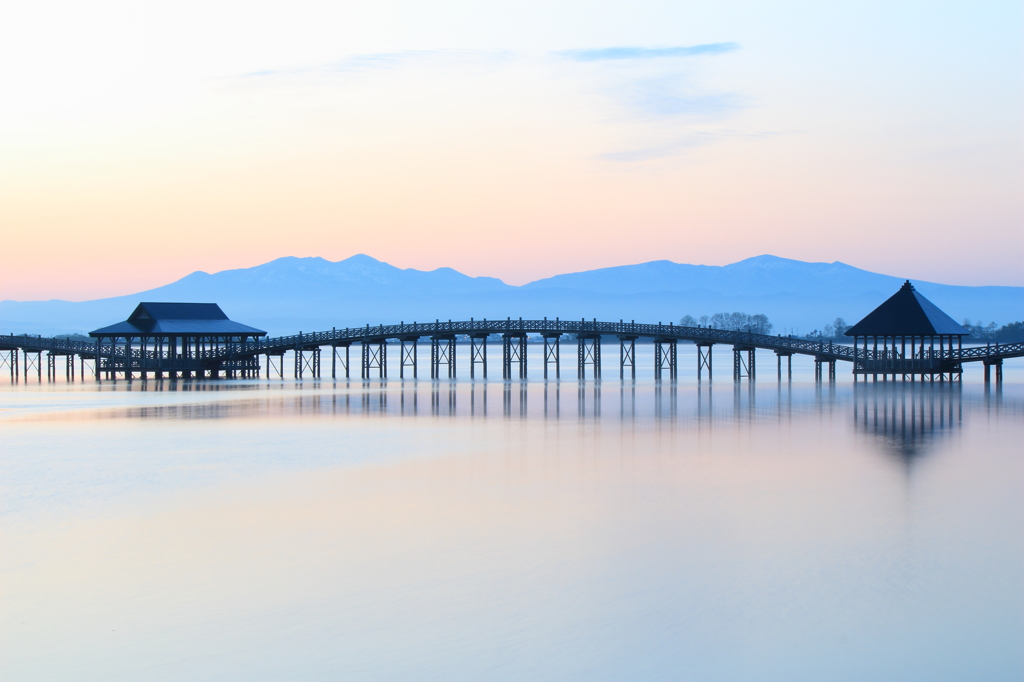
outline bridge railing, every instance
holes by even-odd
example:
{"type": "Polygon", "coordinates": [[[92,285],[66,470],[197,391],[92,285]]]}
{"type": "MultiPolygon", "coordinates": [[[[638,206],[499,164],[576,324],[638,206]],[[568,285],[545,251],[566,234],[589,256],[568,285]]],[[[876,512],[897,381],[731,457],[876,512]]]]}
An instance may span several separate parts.
{"type": "Polygon", "coordinates": [[[998,344],[983,346],[978,346],[952,350],[945,356],[955,360],[963,360],[984,359],[992,357],[1015,357],[1024,356],[1024,343],[1012,343],[1010,344],[998,344]]]}
{"type": "MultiPolygon", "coordinates": [[[[436,321],[431,323],[406,323],[339,329],[268,338],[173,356],[166,351],[131,349],[131,357],[149,362],[167,362],[178,359],[218,362],[242,356],[282,353],[289,350],[405,338],[462,335],[584,334],[646,337],[712,344],[726,344],[813,355],[826,359],[854,361],[917,359],[933,359],[959,361],[983,360],[988,358],[1024,356],[1024,343],[994,345],[942,350],[922,349],[912,358],[904,358],[895,350],[872,350],[828,342],[701,327],[685,327],[672,324],[549,319],[531,320],[507,318],[503,320],[436,321]]],[[[39,351],[96,356],[96,343],[54,338],[21,335],[0,336],[0,349],[20,348],[34,352],[39,351]]],[[[99,356],[116,361],[126,358],[124,346],[106,343],[99,346],[99,356]]]]}
{"type": "Polygon", "coordinates": [[[310,348],[325,345],[339,345],[363,342],[377,342],[388,339],[413,338],[428,336],[526,334],[590,334],[646,337],[739,345],[825,356],[837,359],[850,360],[873,357],[871,351],[833,343],[703,327],[683,327],[672,324],[648,324],[631,322],[575,321],[556,319],[527,320],[507,318],[503,320],[437,321],[429,323],[366,326],[269,338],[214,351],[214,356],[257,353],[272,353],[301,348],[310,348]]]}
{"type": "Polygon", "coordinates": [[[0,348],[17,348],[28,349],[34,352],[40,350],[95,355],[95,344],[79,341],[49,337],[21,335],[12,335],[6,336],[0,336],[0,348]]]}

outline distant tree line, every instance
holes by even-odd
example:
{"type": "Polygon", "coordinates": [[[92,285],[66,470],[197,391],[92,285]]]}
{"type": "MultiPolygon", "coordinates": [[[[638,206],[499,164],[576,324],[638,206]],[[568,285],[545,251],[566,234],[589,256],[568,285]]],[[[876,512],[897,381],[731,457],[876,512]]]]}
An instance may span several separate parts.
{"type": "Polygon", "coordinates": [[[814,339],[826,339],[835,340],[845,336],[846,331],[851,327],[843,318],[838,317],[832,322],[827,324],[820,330],[816,329],[806,335],[805,338],[814,339]]]}
{"type": "MultiPolygon", "coordinates": [[[[1024,342],[1024,322],[1013,322],[998,328],[994,322],[984,326],[980,320],[977,324],[972,324],[969,320],[965,319],[962,325],[969,333],[971,341],[985,343],[1013,343],[1024,342]]],[[[831,323],[827,324],[820,330],[816,329],[804,336],[804,338],[819,340],[835,340],[845,336],[846,331],[851,327],[841,318],[837,318],[831,323]]]]}
{"type": "Polygon", "coordinates": [[[703,315],[698,318],[688,315],[683,316],[680,321],[681,326],[694,327],[707,327],[729,331],[741,331],[759,334],[770,334],[774,327],[765,314],[751,314],[739,312],[731,313],[716,313],[710,316],[703,315]]]}
{"type": "Polygon", "coordinates": [[[1024,342],[1024,321],[1013,322],[997,328],[995,322],[985,325],[979,320],[976,324],[972,324],[969,319],[965,319],[961,324],[969,332],[971,340],[986,343],[1013,343],[1024,342]]]}
{"type": "MultiPolygon", "coordinates": [[[[73,341],[93,342],[96,340],[80,333],[62,333],[54,336],[51,338],[73,341]]],[[[18,335],[21,336],[27,336],[31,337],[40,336],[42,337],[47,335],[24,332],[18,335]]]]}

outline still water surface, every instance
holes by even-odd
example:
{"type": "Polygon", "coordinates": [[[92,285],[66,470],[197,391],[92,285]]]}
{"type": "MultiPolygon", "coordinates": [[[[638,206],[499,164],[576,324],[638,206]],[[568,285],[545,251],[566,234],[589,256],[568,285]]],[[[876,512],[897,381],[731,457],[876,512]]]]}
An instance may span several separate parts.
{"type": "Polygon", "coordinates": [[[0,680],[1015,680],[1024,677],[1024,448],[1024,394],[1016,382],[989,392],[980,384],[922,386],[782,383],[771,372],[754,386],[680,379],[680,384],[543,382],[154,381],[0,385],[0,680]]]}

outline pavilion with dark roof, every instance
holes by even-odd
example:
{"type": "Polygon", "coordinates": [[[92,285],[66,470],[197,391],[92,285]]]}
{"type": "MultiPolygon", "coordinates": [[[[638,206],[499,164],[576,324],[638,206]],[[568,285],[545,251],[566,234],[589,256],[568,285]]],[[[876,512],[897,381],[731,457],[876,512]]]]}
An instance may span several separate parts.
{"type": "Polygon", "coordinates": [[[156,378],[162,378],[165,372],[172,377],[216,377],[222,370],[232,377],[237,370],[246,375],[259,369],[255,357],[244,361],[231,361],[230,366],[221,358],[226,347],[265,337],[267,332],[230,320],[216,303],[174,303],[144,302],[139,304],[127,320],[89,332],[89,336],[96,339],[98,348],[105,343],[114,348],[120,347],[123,354],[110,358],[102,369],[112,378],[116,372],[124,372],[127,379],[137,370],[144,379],[150,371],[156,378]]]}
{"type": "Polygon", "coordinates": [[[961,375],[961,364],[950,357],[950,351],[961,348],[962,340],[969,332],[917,291],[908,280],[897,292],[859,322],[848,329],[844,335],[853,337],[855,353],[854,375],[872,375],[875,382],[881,374],[884,381],[890,374],[894,381],[898,375],[913,381],[916,375],[921,375],[923,380],[953,380],[961,375]]]}

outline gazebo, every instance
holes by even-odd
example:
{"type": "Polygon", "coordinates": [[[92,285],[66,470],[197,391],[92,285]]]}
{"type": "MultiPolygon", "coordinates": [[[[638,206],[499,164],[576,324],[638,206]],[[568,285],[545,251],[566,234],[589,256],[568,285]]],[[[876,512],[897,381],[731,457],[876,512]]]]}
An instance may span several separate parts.
{"type": "Polygon", "coordinates": [[[853,337],[855,353],[854,375],[871,375],[876,382],[880,374],[885,381],[891,375],[893,381],[899,376],[914,381],[916,375],[921,375],[922,380],[957,381],[962,373],[960,362],[950,358],[950,351],[961,348],[962,338],[969,332],[917,291],[908,280],[897,292],[859,322],[847,330],[845,336],[853,337]]]}
{"type": "Polygon", "coordinates": [[[90,332],[89,336],[96,339],[98,358],[105,349],[105,364],[97,363],[96,374],[99,379],[103,370],[110,379],[119,371],[129,380],[137,370],[144,379],[151,372],[156,378],[171,377],[217,377],[222,370],[232,377],[237,372],[258,376],[259,368],[255,353],[251,358],[224,360],[225,348],[265,336],[267,332],[230,320],[216,303],[170,303],[144,302],[139,304],[127,320],[90,332]]]}

